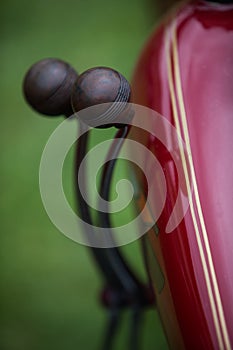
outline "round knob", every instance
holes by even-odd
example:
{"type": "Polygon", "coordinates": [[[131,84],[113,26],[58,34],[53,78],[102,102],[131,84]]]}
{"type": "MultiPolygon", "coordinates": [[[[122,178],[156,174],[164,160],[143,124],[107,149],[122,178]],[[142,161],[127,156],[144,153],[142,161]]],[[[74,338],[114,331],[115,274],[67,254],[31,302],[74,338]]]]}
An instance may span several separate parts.
{"type": "Polygon", "coordinates": [[[67,116],[73,114],[70,102],[70,98],[73,85],[78,76],[75,70],[67,63],[59,59],[47,58],[49,59],[44,59],[34,64],[28,71],[25,77],[23,87],[25,97],[30,106],[38,112],[46,115],[53,116],[64,114],[67,116]]]}
{"type": "MultiPolygon", "coordinates": [[[[71,100],[72,107],[74,112],[78,112],[88,107],[101,104],[108,103],[108,105],[104,105],[96,109],[99,115],[93,115],[94,110],[92,109],[90,113],[80,114],[80,119],[84,118],[83,122],[91,126],[108,127],[117,124],[118,117],[125,109],[130,99],[131,90],[128,81],[118,72],[112,69],[104,67],[96,67],[98,68],[93,68],[86,71],[79,76],[74,85],[71,100]]],[[[121,122],[122,124],[122,117],[121,122]]]]}

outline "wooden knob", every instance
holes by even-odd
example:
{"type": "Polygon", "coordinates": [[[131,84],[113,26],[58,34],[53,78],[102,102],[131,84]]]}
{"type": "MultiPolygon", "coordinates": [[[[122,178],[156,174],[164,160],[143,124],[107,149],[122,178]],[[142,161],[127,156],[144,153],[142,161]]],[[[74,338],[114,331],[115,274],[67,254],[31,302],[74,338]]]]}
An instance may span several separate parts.
{"type": "MultiPolygon", "coordinates": [[[[98,112],[101,111],[98,115],[94,115],[91,111],[89,116],[85,114],[85,118],[84,122],[91,126],[96,126],[98,119],[98,124],[101,123],[102,125],[97,127],[108,127],[117,124],[117,120],[120,114],[122,117],[122,113],[130,99],[131,90],[128,81],[118,72],[112,69],[104,67],[96,67],[98,68],[93,68],[86,71],[79,76],[74,85],[71,100],[72,107],[74,112],[78,112],[88,107],[106,103],[114,103],[102,108],[97,108],[98,112]]],[[[83,114],[80,114],[81,119],[83,114]]]]}
{"type": "Polygon", "coordinates": [[[55,116],[64,114],[68,116],[72,114],[72,110],[70,100],[72,88],[74,83],[78,77],[78,75],[74,69],[67,63],[59,59],[47,58],[49,59],[44,59],[36,63],[30,68],[26,74],[23,85],[23,89],[25,97],[30,106],[38,112],[50,116],[55,116]]]}

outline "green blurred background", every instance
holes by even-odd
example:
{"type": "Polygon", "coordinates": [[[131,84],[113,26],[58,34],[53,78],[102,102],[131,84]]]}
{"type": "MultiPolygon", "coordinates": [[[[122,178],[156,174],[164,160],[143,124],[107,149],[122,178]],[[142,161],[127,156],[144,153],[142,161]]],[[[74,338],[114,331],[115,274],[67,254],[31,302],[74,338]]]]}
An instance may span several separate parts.
{"type": "MultiPolygon", "coordinates": [[[[114,1],[100,0],[72,0],[64,1],[42,0],[38,1],[20,0],[9,0],[1,3],[1,130],[0,144],[1,156],[1,217],[0,252],[1,260],[0,297],[1,303],[0,326],[0,350],[99,349],[106,319],[106,315],[98,300],[102,284],[100,276],[86,247],[80,246],[60,234],[50,221],[42,205],[38,183],[38,170],[41,155],[46,142],[52,132],[63,119],[59,118],[52,119],[40,117],[27,106],[23,99],[21,88],[24,75],[29,66],[36,61],[45,57],[58,57],[68,61],[80,72],[93,66],[102,65],[110,66],[122,72],[126,77],[130,78],[139,53],[157,18],[156,4],[151,0],[114,1]]],[[[152,310],[145,313],[142,337],[142,349],[167,349],[166,343],[156,311],[152,310]]],[[[142,264],[139,244],[136,242],[123,248],[129,259],[142,276],[145,274],[142,264]]],[[[127,333],[130,315],[126,312],[115,349],[127,349],[127,333]]],[[[65,188],[72,201],[72,154],[66,159],[65,170],[65,188]]]]}

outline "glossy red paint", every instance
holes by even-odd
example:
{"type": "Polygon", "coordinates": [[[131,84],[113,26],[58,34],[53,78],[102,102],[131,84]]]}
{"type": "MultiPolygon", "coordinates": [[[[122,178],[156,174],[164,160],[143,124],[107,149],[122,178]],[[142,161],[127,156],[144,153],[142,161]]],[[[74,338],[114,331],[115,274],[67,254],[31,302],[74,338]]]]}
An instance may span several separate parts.
{"type": "Polygon", "coordinates": [[[167,337],[172,349],[231,349],[233,345],[233,269],[232,265],[233,247],[233,123],[233,6],[202,2],[193,2],[182,6],[168,17],[153,34],[144,49],[137,65],[133,79],[133,102],[150,107],[161,114],[177,127],[174,115],[174,104],[171,97],[171,83],[174,88],[175,100],[182,136],[186,145],[190,140],[191,164],[194,173],[189,175],[193,185],[192,204],[182,221],[174,231],[167,235],[165,228],[175,203],[179,186],[174,165],[163,146],[151,135],[144,136],[143,142],[153,151],[163,167],[168,187],[168,193],[165,207],[157,223],[159,232],[152,230],[147,234],[146,256],[158,303],[158,307],[167,337]],[[184,104],[188,133],[186,133],[182,111],[182,101],[184,104]],[[171,65],[171,77],[169,78],[168,60],[171,65]],[[179,75],[181,84],[182,97],[179,93],[179,75]],[[177,39],[177,47],[174,41],[174,32],[177,39]],[[160,272],[160,281],[158,281],[158,268],[160,272]],[[179,63],[176,62],[176,53],[179,63]]]}

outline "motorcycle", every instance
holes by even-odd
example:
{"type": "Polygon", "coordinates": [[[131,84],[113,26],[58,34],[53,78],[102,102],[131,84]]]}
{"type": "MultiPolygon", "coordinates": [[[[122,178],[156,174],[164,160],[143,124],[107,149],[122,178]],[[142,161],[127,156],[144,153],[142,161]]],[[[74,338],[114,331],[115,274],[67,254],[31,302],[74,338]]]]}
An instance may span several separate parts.
{"type": "MultiPolygon", "coordinates": [[[[231,211],[233,204],[232,184],[233,174],[232,142],[233,125],[232,116],[233,64],[233,4],[227,0],[218,2],[194,1],[177,5],[158,26],[143,49],[132,78],[132,93],[127,80],[119,73],[104,67],[88,70],[79,76],[68,64],[59,60],[43,60],[31,67],[24,80],[24,94],[30,105],[39,112],[51,116],[63,114],[68,118],[73,112],[81,116],[81,134],[77,144],[75,181],[79,214],[87,228],[83,227],[87,242],[106,281],[101,301],[110,311],[110,318],[103,349],[112,349],[121,309],[128,308],[133,311],[133,321],[130,348],[138,349],[137,335],[142,311],[147,307],[155,307],[155,301],[171,349],[231,349],[233,342],[233,279],[231,266],[233,247],[231,232],[233,225],[231,211]],[[142,144],[158,159],[164,174],[164,182],[167,188],[166,197],[158,190],[146,201],[150,190],[142,172],[132,167],[140,193],[134,201],[139,211],[144,211],[144,222],[152,222],[148,231],[141,239],[145,263],[149,278],[148,286],[144,285],[131,269],[117,247],[111,244],[112,238],[106,244],[98,245],[93,239],[99,231],[92,217],[90,208],[82,194],[88,192],[86,183],[82,182],[83,190],[77,180],[79,176],[86,178],[86,168],[81,166],[86,154],[90,127],[113,127],[118,129],[103,170],[100,188],[100,197],[108,202],[110,194],[110,187],[117,158],[126,138],[133,139],[142,144]],[[140,109],[139,105],[156,112],[156,118],[149,120],[155,131],[162,119],[163,123],[161,131],[168,122],[175,130],[181,142],[175,143],[171,132],[164,132],[165,143],[161,142],[160,136],[149,132],[142,132],[139,126],[131,125],[131,107],[140,109]],[[168,225],[178,201],[181,209],[188,203],[187,207],[176,221],[175,225],[168,225]],[[164,205],[155,224],[153,219],[156,203],[162,201],[164,205]],[[81,112],[91,106],[95,108],[89,116],[81,112]],[[95,105],[109,103],[104,110],[96,109],[95,105]],[[166,146],[170,144],[174,150],[173,156],[166,146]],[[179,171],[184,176],[181,184],[179,171]]],[[[112,226],[108,207],[99,207],[98,222],[100,229],[106,228],[111,237],[112,226]]],[[[161,185],[149,159],[144,156],[142,169],[148,169],[153,181],[161,185]]]]}

